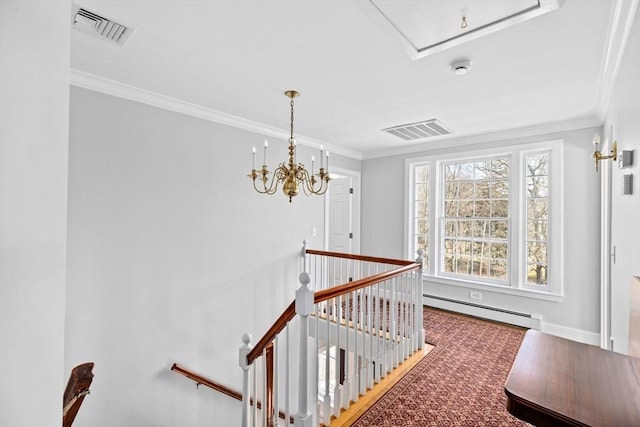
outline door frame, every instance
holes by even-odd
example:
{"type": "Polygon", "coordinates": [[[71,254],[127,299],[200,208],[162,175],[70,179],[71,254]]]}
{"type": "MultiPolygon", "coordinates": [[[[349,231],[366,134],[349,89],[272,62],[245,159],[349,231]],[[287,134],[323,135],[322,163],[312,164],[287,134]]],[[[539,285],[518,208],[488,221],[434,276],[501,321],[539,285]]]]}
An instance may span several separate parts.
{"type": "MultiPolygon", "coordinates": [[[[354,191],[351,197],[351,204],[350,202],[351,212],[352,230],[353,236],[351,249],[353,254],[360,254],[360,248],[361,213],[361,172],[342,168],[332,167],[331,171],[331,175],[335,175],[341,177],[348,177],[352,178],[352,187],[354,191]]],[[[330,192],[328,191],[325,198],[324,205],[325,212],[324,241],[324,248],[328,251],[329,243],[330,223],[329,219],[330,215],[330,192]]]]}

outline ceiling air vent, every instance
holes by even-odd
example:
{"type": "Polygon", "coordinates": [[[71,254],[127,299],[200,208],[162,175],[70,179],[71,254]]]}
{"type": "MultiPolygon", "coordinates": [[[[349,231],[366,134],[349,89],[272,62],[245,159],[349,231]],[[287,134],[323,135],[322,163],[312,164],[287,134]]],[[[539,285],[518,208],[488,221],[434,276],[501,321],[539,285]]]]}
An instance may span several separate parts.
{"type": "Polygon", "coordinates": [[[411,141],[431,137],[450,134],[452,132],[436,119],[431,119],[424,121],[415,123],[396,126],[384,129],[382,131],[401,138],[406,141],[411,141]]]}
{"type": "Polygon", "coordinates": [[[122,46],[134,30],[88,10],[74,4],[72,20],[72,27],[78,30],[112,42],[122,46]]]}

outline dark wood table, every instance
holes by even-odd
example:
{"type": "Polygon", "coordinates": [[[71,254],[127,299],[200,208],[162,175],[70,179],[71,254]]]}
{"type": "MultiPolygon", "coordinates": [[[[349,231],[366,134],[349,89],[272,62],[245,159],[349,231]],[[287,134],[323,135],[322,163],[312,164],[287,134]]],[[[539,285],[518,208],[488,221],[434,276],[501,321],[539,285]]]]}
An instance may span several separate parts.
{"type": "Polygon", "coordinates": [[[583,344],[533,330],[528,330],[525,336],[515,360],[505,386],[508,410],[512,415],[537,426],[608,426],[623,427],[640,426],[640,359],[600,349],[599,347],[583,344]]]}

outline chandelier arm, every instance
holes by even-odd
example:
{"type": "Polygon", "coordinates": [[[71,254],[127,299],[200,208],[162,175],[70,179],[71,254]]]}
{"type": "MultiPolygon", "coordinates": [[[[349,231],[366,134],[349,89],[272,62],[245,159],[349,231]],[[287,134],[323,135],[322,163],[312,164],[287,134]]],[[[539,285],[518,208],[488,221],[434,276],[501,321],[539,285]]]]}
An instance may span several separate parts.
{"type": "Polygon", "coordinates": [[[306,169],[302,169],[299,173],[304,171],[303,178],[299,180],[303,188],[304,193],[307,195],[321,195],[325,194],[328,188],[328,184],[330,179],[328,174],[324,173],[322,175],[318,174],[314,175],[310,175],[306,169]]]}
{"type": "Polygon", "coordinates": [[[275,193],[278,187],[273,183],[277,180],[274,174],[268,187],[267,184],[268,178],[265,176],[259,179],[257,176],[253,178],[253,184],[254,188],[258,193],[271,195],[275,193]],[[261,181],[263,185],[262,184],[262,189],[259,188],[256,182],[257,180],[261,181]]]}

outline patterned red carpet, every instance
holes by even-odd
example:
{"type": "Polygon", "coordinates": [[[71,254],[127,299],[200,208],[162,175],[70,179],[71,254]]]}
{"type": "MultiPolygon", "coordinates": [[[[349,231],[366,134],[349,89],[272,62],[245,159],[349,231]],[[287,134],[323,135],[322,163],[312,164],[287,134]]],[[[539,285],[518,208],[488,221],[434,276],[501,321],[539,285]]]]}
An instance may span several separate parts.
{"type": "Polygon", "coordinates": [[[524,335],[524,329],[490,322],[457,314],[424,307],[424,321],[426,332],[426,341],[436,346],[428,355],[352,425],[358,427],[395,426],[436,426],[441,427],[468,426],[527,426],[506,411],[506,398],[503,387],[524,335]]]}

